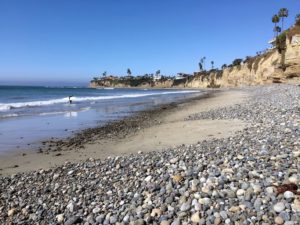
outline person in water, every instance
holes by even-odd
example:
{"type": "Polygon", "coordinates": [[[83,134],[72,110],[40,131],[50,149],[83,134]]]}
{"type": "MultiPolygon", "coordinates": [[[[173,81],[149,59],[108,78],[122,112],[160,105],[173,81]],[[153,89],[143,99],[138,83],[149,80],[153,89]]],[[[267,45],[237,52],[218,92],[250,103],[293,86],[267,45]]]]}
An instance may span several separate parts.
{"type": "Polygon", "coordinates": [[[70,99],[74,96],[69,96],[69,103],[72,104],[72,100],[70,99]]]}

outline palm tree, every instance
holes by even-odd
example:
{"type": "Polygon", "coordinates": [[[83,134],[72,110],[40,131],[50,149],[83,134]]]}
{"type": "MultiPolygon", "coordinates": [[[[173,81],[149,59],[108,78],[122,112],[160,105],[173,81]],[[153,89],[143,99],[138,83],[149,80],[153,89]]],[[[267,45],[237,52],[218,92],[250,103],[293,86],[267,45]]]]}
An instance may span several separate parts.
{"type": "Polygon", "coordinates": [[[200,60],[200,62],[202,65],[202,69],[205,70],[205,61],[206,57],[202,57],[200,60]]]}
{"type": "Polygon", "coordinates": [[[201,62],[198,63],[200,72],[203,71],[203,66],[201,62]]]}
{"type": "Polygon", "coordinates": [[[211,64],[213,70],[214,68],[214,61],[211,61],[211,64]]]}
{"type": "Polygon", "coordinates": [[[102,74],[103,77],[106,77],[107,73],[105,70],[102,74]]]}
{"type": "Polygon", "coordinates": [[[161,72],[160,70],[157,70],[156,73],[157,77],[161,72]]]}
{"type": "Polygon", "coordinates": [[[274,33],[274,38],[275,36],[275,35],[278,36],[278,32],[277,35],[276,34],[276,30],[277,24],[280,20],[279,16],[276,14],[272,17],[272,21],[275,25],[274,26],[274,31],[273,29],[274,33]]]}
{"type": "Polygon", "coordinates": [[[279,32],[280,33],[281,32],[281,28],[279,26],[275,26],[277,27],[274,27],[274,34],[275,32],[277,37],[279,32]]]}
{"type": "Polygon", "coordinates": [[[279,11],[278,15],[281,19],[282,21],[282,25],[281,29],[283,32],[284,28],[284,17],[288,17],[288,10],[285,8],[281,8],[279,11]]]}
{"type": "Polygon", "coordinates": [[[127,70],[127,75],[130,76],[131,76],[132,73],[129,67],[127,70]]]}

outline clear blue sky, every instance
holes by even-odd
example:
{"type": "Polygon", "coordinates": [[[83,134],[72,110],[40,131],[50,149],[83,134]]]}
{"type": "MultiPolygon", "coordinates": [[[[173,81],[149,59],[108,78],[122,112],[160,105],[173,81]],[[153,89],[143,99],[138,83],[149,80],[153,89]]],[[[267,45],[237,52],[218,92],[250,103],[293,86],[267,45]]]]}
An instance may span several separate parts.
{"type": "Polygon", "coordinates": [[[179,72],[192,72],[198,70],[198,63],[201,56],[206,56],[208,62],[214,59],[216,67],[226,63],[231,63],[233,59],[253,55],[258,51],[268,47],[267,43],[273,36],[271,18],[282,6],[289,9],[290,15],[285,24],[288,26],[294,23],[295,14],[300,13],[300,0],[253,0],[249,1],[235,0],[130,0],[7,0],[0,0],[0,81],[17,81],[21,84],[31,82],[58,82],[63,81],[72,83],[81,82],[87,82],[94,76],[99,75],[104,71],[113,74],[121,75],[126,73],[127,68],[131,68],[133,75],[155,72],[159,68],[163,74],[175,74],[179,72]]]}

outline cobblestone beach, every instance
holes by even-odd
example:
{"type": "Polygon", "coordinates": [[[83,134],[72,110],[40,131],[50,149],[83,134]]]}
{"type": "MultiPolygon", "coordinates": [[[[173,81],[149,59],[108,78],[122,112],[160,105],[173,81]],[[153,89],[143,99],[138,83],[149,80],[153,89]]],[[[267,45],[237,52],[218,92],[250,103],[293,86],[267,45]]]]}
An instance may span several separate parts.
{"type": "Polygon", "coordinates": [[[120,224],[130,224],[134,225],[147,224],[175,225],[184,224],[228,224],[237,225],[256,224],[269,225],[278,224],[293,225],[300,224],[300,87],[295,85],[279,85],[243,88],[250,96],[241,104],[191,115],[185,120],[220,119],[239,119],[249,123],[246,128],[230,137],[199,142],[192,145],[183,145],[162,151],[143,153],[143,149],[137,154],[119,157],[109,157],[104,160],[90,159],[81,163],[70,163],[50,169],[18,174],[0,178],[0,224],[120,224]]]}

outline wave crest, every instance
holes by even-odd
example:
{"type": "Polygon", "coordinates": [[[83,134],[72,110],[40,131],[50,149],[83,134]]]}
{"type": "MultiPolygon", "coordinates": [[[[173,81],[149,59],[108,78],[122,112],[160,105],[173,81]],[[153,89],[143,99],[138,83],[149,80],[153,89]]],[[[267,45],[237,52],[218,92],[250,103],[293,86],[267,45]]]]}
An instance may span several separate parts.
{"type": "MultiPolygon", "coordinates": [[[[175,94],[186,93],[195,93],[200,91],[192,90],[187,90],[185,91],[173,91],[157,93],[132,94],[105,96],[100,96],[92,97],[94,96],[80,97],[72,97],[71,99],[74,103],[79,102],[87,101],[108,100],[112,99],[129,98],[133,98],[150,96],[157,95],[175,94]]],[[[0,111],[5,111],[16,108],[33,107],[45,106],[54,104],[58,104],[69,103],[69,98],[67,97],[65,98],[57,99],[53,99],[41,101],[22,102],[16,103],[11,103],[1,104],[0,102],[0,111]]]]}

